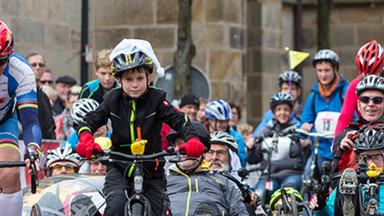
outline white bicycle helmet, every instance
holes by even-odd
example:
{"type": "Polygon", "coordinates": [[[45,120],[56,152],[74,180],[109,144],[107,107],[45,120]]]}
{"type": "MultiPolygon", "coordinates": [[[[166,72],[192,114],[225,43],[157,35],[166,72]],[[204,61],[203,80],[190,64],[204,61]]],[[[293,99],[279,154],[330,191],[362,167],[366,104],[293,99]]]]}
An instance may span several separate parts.
{"type": "Polygon", "coordinates": [[[376,90],[380,91],[384,93],[384,78],[374,75],[369,75],[359,82],[357,86],[356,87],[356,95],[360,97],[361,93],[367,90],[376,90]]]}
{"type": "Polygon", "coordinates": [[[301,75],[297,72],[296,71],[288,70],[289,71],[284,71],[284,72],[280,74],[278,82],[280,87],[282,84],[283,83],[289,83],[290,81],[294,83],[299,87],[301,88],[302,86],[302,79],[301,75]]]}
{"type": "Polygon", "coordinates": [[[237,153],[238,151],[238,145],[236,141],[233,136],[232,137],[229,133],[221,131],[215,131],[215,132],[210,134],[210,138],[211,144],[222,144],[226,146],[232,150],[237,153]]]}
{"type": "Polygon", "coordinates": [[[214,101],[210,101],[206,106],[206,118],[213,120],[217,120],[226,121],[232,118],[232,114],[231,109],[228,103],[223,100],[212,100],[214,101]]]}
{"type": "Polygon", "coordinates": [[[292,109],[294,101],[293,97],[289,94],[287,93],[279,92],[275,94],[270,98],[270,108],[273,110],[277,105],[282,104],[288,104],[292,109]]]}
{"type": "Polygon", "coordinates": [[[78,123],[82,121],[82,120],[86,115],[87,113],[95,110],[98,108],[99,104],[96,100],[87,98],[83,98],[78,100],[72,105],[71,112],[71,116],[74,120],[74,121],[78,123]]]}
{"type": "Polygon", "coordinates": [[[77,171],[81,164],[81,158],[77,153],[72,151],[72,148],[64,148],[58,147],[58,148],[50,150],[47,151],[47,161],[46,166],[49,168],[53,167],[55,164],[60,163],[70,163],[74,165],[77,170],[75,171],[77,171]]]}
{"type": "Polygon", "coordinates": [[[332,65],[336,66],[338,72],[340,64],[339,56],[332,50],[328,49],[321,49],[323,50],[319,50],[315,55],[313,61],[313,67],[315,67],[316,63],[320,61],[327,61],[331,62],[332,65]]]}

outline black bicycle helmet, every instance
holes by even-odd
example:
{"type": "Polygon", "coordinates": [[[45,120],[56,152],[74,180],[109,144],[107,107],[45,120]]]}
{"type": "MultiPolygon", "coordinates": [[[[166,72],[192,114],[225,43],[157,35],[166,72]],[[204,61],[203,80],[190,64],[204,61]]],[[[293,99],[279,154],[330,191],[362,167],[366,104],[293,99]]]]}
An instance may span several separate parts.
{"type": "MultiPolygon", "coordinates": [[[[197,131],[199,135],[199,139],[203,144],[205,146],[209,149],[208,150],[210,149],[210,143],[211,145],[210,137],[209,133],[207,129],[202,123],[195,121],[191,121],[192,124],[197,131]]],[[[172,129],[168,135],[167,134],[166,139],[171,147],[172,146],[174,145],[174,140],[179,137],[183,137],[178,132],[172,129]]]]}
{"type": "Polygon", "coordinates": [[[323,50],[319,50],[315,55],[313,61],[313,67],[315,67],[317,62],[322,61],[329,61],[332,65],[336,66],[338,72],[340,64],[340,61],[338,56],[333,50],[327,49],[321,49],[323,50]]]}
{"type": "Polygon", "coordinates": [[[354,148],[353,148],[355,153],[359,153],[363,151],[374,150],[383,150],[384,146],[384,130],[382,129],[377,130],[373,127],[367,127],[361,132],[360,132],[354,140],[354,148]]]}
{"type": "Polygon", "coordinates": [[[362,92],[366,91],[367,90],[375,90],[380,91],[384,93],[384,78],[374,75],[369,75],[359,82],[356,88],[355,92],[357,96],[360,96],[362,92]]]}
{"type": "Polygon", "coordinates": [[[278,82],[280,88],[283,83],[289,83],[290,81],[294,83],[299,87],[301,88],[302,86],[302,79],[301,75],[297,72],[292,70],[287,70],[289,71],[284,71],[284,72],[280,74],[278,82]]]}
{"type": "Polygon", "coordinates": [[[148,68],[150,74],[152,74],[153,70],[153,63],[151,59],[145,54],[142,52],[136,52],[136,53],[125,55],[127,54],[121,54],[112,59],[111,63],[112,74],[116,77],[120,76],[122,72],[139,67],[143,66],[147,68],[148,68]]]}
{"type": "Polygon", "coordinates": [[[226,146],[232,150],[237,153],[238,151],[238,145],[236,141],[233,136],[232,137],[229,133],[221,131],[215,131],[215,132],[210,134],[210,140],[211,144],[221,144],[226,146]]]}
{"type": "Polygon", "coordinates": [[[289,94],[287,93],[279,92],[275,94],[270,98],[270,108],[273,110],[277,105],[282,104],[288,104],[292,109],[293,107],[294,101],[293,97],[289,94]]]}

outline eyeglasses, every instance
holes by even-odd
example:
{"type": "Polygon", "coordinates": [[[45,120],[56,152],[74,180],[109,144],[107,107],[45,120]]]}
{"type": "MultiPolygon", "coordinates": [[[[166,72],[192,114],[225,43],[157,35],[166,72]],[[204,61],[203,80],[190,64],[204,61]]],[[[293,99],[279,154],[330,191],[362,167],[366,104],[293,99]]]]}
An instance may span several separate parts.
{"type": "Polygon", "coordinates": [[[370,155],[362,154],[364,155],[360,155],[359,158],[360,158],[359,161],[362,162],[363,162],[363,159],[366,158],[368,159],[366,160],[372,160],[376,163],[380,162],[382,161],[384,156],[381,154],[370,155]]]}
{"type": "Polygon", "coordinates": [[[215,150],[210,150],[205,154],[210,157],[212,157],[216,152],[216,155],[220,158],[225,156],[229,153],[228,152],[224,150],[220,150],[214,151],[215,150]]]}
{"type": "Polygon", "coordinates": [[[40,80],[41,85],[42,84],[47,84],[45,83],[51,84],[54,82],[51,80],[40,80]]]}
{"type": "Polygon", "coordinates": [[[367,104],[372,100],[374,104],[381,104],[383,101],[383,97],[376,96],[376,97],[361,96],[359,99],[362,103],[367,104]]]}
{"type": "Polygon", "coordinates": [[[53,169],[57,171],[61,171],[64,166],[67,172],[70,171],[74,171],[75,167],[70,165],[65,165],[58,164],[54,165],[53,169]]]}
{"type": "Polygon", "coordinates": [[[0,66],[2,66],[8,62],[8,58],[4,58],[6,59],[0,60],[0,66]]]}
{"type": "Polygon", "coordinates": [[[38,64],[39,67],[43,67],[46,65],[43,63],[33,63],[29,64],[33,67],[36,67],[38,64]]]}

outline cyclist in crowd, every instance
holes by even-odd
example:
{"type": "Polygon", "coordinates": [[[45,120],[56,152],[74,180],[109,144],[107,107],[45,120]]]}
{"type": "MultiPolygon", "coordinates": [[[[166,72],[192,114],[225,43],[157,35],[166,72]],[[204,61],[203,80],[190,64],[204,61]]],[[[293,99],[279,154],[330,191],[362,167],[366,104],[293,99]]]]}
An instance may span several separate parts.
{"type": "Polygon", "coordinates": [[[235,130],[236,131],[240,133],[237,127],[240,119],[241,119],[241,106],[232,102],[227,103],[230,105],[232,114],[232,118],[229,120],[229,124],[230,128],[235,130]]]}
{"type": "MultiPolygon", "coordinates": [[[[280,74],[278,82],[280,88],[280,92],[289,93],[294,99],[294,105],[293,109],[294,114],[292,116],[292,122],[297,124],[300,120],[301,116],[304,106],[304,104],[300,103],[300,100],[302,92],[302,79],[301,75],[297,72],[292,70],[288,70],[280,74]]],[[[272,110],[268,110],[264,115],[262,120],[254,131],[253,133],[253,137],[255,137],[258,132],[270,121],[274,118],[272,110]]]]}
{"type": "MultiPolygon", "coordinates": [[[[160,132],[163,121],[178,131],[187,142],[178,148],[186,150],[187,157],[200,157],[204,151],[204,146],[198,138],[198,133],[184,113],[179,112],[165,99],[166,93],[159,89],[150,86],[153,64],[156,65],[158,77],[164,76],[164,70],[160,65],[150,43],[144,40],[124,39],[115,47],[110,56],[112,72],[117,79],[120,88],[112,89],[104,98],[103,102],[94,112],[89,112],[80,124],[77,132],[80,141],[76,149],[80,156],[90,159],[94,150],[103,152],[102,148],[96,144],[92,135],[99,127],[106,124],[109,118],[111,119],[113,131],[111,136],[112,144],[111,150],[131,154],[130,145],[138,138],[137,127],[141,127],[141,138],[148,140],[144,154],[151,154],[163,151],[160,132]]],[[[153,215],[163,215],[170,211],[168,198],[166,190],[166,181],[162,162],[145,163],[144,168],[149,171],[143,176],[151,181],[144,181],[144,195],[149,198],[153,215]]],[[[107,197],[106,202],[105,216],[114,215],[123,215],[124,207],[127,200],[123,183],[123,175],[126,165],[120,163],[108,164],[104,190],[107,197]]]]}
{"type": "Polygon", "coordinates": [[[206,106],[206,111],[205,109],[207,121],[204,125],[206,126],[210,133],[214,133],[216,131],[223,131],[228,133],[235,138],[238,145],[238,155],[240,159],[241,166],[245,168],[246,162],[246,158],[245,145],[244,140],[241,134],[234,130],[230,128],[229,123],[230,118],[231,120],[232,114],[231,109],[229,105],[226,101],[222,100],[211,100],[206,106]]]}
{"type": "Polygon", "coordinates": [[[273,112],[274,116],[273,120],[268,123],[264,128],[260,130],[256,136],[254,145],[248,146],[247,155],[247,159],[250,164],[262,163],[269,162],[268,153],[264,153],[264,150],[271,151],[270,159],[271,161],[269,173],[270,179],[266,179],[264,176],[260,179],[255,187],[256,195],[265,203],[276,190],[280,188],[280,186],[286,183],[294,183],[293,188],[300,190],[302,182],[301,174],[302,174],[304,166],[304,161],[302,153],[302,148],[298,140],[294,135],[297,133],[293,130],[297,127],[291,122],[294,101],[293,97],[289,93],[278,92],[271,97],[270,102],[270,107],[273,112]],[[266,181],[272,182],[272,187],[266,188],[265,185],[266,181]],[[265,193],[267,189],[269,190],[269,197],[266,197],[265,193]],[[273,134],[277,135],[274,139],[273,134]]]}
{"type": "Polygon", "coordinates": [[[363,126],[371,122],[374,122],[381,119],[384,113],[384,105],[383,101],[384,97],[384,78],[374,75],[369,75],[362,80],[356,87],[356,94],[359,98],[357,105],[358,109],[361,113],[361,117],[356,120],[358,121],[352,123],[335,138],[333,148],[334,146],[333,155],[333,163],[332,172],[337,173],[351,166],[354,160],[355,156],[353,150],[354,144],[352,140],[353,135],[363,126]]]}
{"type": "MultiPolygon", "coordinates": [[[[209,169],[203,160],[203,155],[196,160],[189,159],[175,164],[168,169],[167,182],[167,187],[172,208],[172,213],[175,215],[192,215],[198,207],[199,204],[210,203],[217,211],[215,215],[248,215],[247,211],[241,199],[241,194],[231,181],[225,177],[217,174],[210,173],[209,169]]],[[[199,134],[200,139],[207,148],[210,149],[210,136],[206,128],[200,122],[192,122],[199,134]]],[[[171,145],[176,149],[185,143],[182,137],[177,133],[170,133],[167,137],[171,145]]]]}
{"type": "Polygon", "coordinates": [[[74,86],[77,82],[76,80],[69,76],[65,75],[58,78],[56,81],[55,89],[57,96],[56,100],[54,102],[53,109],[52,107],[53,116],[56,117],[56,116],[61,114],[65,108],[65,104],[68,97],[69,91],[70,93],[70,88],[74,86]]]}
{"type": "Polygon", "coordinates": [[[74,121],[71,115],[71,112],[72,106],[78,99],[78,98],[81,88],[81,87],[76,85],[71,87],[69,92],[65,101],[65,108],[62,113],[55,117],[56,132],[56,136],[58,140],[67,140],[70,135],[74,133],[75,129],[74,121]]]}
{"type": "MultiPolygon", "coordinates": [[[[346,191],[353,191],[357,194],[357,188],[351,188],[352,185],[356,186],[359,185],[357,176],[355,170],[352,168],[348,168],[344,170],[337,188],[330,195],[328,199],[318,199],[317,195],[312,196],[309,207],[317,211],[315,215],[344,215],[348,216],[357,215],[361,215],[359,209],[364,206],[360,206],[359,200],[357,195],[351,195],[343,192],[346,191]]],[[[375,130],[374,128],[367,127],[360,133],[357,136],[354,140],[353,150],[356,155],[354,163],[358,163],[363,162],[363,158],[366,157],[368,168],[373,163],[379,168],[384,168],[383,152],[384,148],[384,143],[382,139],[384,135],[384,129],[375,130]]],[[[384,199],[378,199],[378,211],[383,214],[384,211],[384,199]]],[[[384,187],[379,186],[377,197],[381,198],[384,191],[384,187]]]]}
{"type": "Polygon", "coordinates": [[[344,130],[353,119],[355,111],[357,112],[357,115],[360,119],[361,115],[358,109],[357,102],[359,98],[356,94],[355,88],[361,80],[365,77],[372,75],[377,75],[379,76],[384,64],[384,50],[382,46],[375,39],[364,45],[360,48],[356,55],[355,61],[355,65],[360,75],[356,78],[352,80],[347,90],[344,101],[346,101],[342,107],[339,119],[336,128],[335,133],[335,137],[343,130],[344,130]]]}
{"type": "MultiPolygon", "coordinates": [[[[40,143],[42,138],[41,131],[38,119],[38,115],[35,78],[34,73],[28,62],[19,55],[14,52],[14,38],[12,33],[4,22],[0,21],[0,73],[2,77],[1,87],[2,89],[0,104],[1,109],[0,114],[0,161],[20,161],[20,157],[18,139],[18,118],[23,126],[23,140],[27,147],[27,152],[25,156],[26,164],[29,168],[31,155],[36,158],[35,164],[37,173],[40,171],[40,158],[42,166],[45,162],[41,157],[40,143]]],[[[1,188],[0,199],[0,207],[2,215],[15,216],[21,215],[23,205],[20,178],[20,168],[2,168],[0,171],[0,184],[1,188]]],[[[29,170],[29,174],[32,174],[32,170],[29,170]]]]}
{"type": "Polygon", "coordinates": [[[50,150],[48,150],[46,155],[47,159],[47,161],[46,165],[49,176],[54,176],[64,174],[77,173],[79,170],[81,163],[81,159],[79,155],[75,152],[72,151],[72,148],[66,148],[58,147],[58,148],[50,150]]]}
{"type": "Polygon", "coordinates": [[[103,102],[103,97],[105,93],[118,86],[117,82],[115,78],[112,74],[111,67],[111,62],[109,61],[109,57],[112,51],[111,49],[102,49],[97,55],[95,63],[95,72],[97,79],[86,83],[83,87],[79,95],[79,99],[84,98],[90,98],[95,100],[99,103],[103,102]]]}
{"type": "Polygon", "coordinates": [[[34,72],[37,89],[38,112],[39,122],[42,132],[42,139],[56,139],[54,119],[53,118],[52,111],[49,98],[43,91],[40,85],[41,85],[40,80],[45,70],[45,59],[41,54],[37,53],[30,53],[26,58],[32,68],[34,72]]]}
{"type": "Polygon", "coordinates": [[[197,121],[198,121],[204,124],[206,121],[206,114],[205,112],[206,106],[208,102],[209,101],[203,98],[200,98],[200,104],[199,109],[197,115],[197,121]]]}
{"type": "MultiPolygon", "coordinates": [[[[231,135],[226,132],[218,131],[210,134],[211,147],[209,151],[204,155],[204,160],[208,162],[210,166],[210,170],[220,171],[218,172],[228,174],[238,180],[238,183],[241,183],[241,179],[237,172],[241,168],[240,161],[237,155],[238,146],[235,140],[231,135]]],[[[246,191],[242,191],[243,195],[243,200],[245,205],[250,215],[254,215],[255,210],[256,206],[256,196],[253,190],[247,185],[237,186],[241,189],[248,187],[246,191]],[[250,200],[244,200],[247,196],[250,200]]]]}
{"type": "MultiPolygon", "coordinates": [[[[334,51],[327,49],[321,49],[315,55],[313,61],[313,65],[316,71],[316,75],[318,80],[311,89],[312,93],[308,97],[301,118],[300,124],[301,129],[310,132],[310,131],[320,133],[335,131],[335,129],[345,95],[349,82],[344,80],[341,75],[338,73],[340,65],[339,57],[334,51]]],[[[317,167],[320,174],[322,174],[321,164],[325,161],[331,161],[332,159],[331,147],[333,139],[329,138],[330,139],[319,139],[319,145],[317,167]]],[[[311,160],[308,161],[304,171],[304,175],[308,175],[310,168],[311,160]]]]}

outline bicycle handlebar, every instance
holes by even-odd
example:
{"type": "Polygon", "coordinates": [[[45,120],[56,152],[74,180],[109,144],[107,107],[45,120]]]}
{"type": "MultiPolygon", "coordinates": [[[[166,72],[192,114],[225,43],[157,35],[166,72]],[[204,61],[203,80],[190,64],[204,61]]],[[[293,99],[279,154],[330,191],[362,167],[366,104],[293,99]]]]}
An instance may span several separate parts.
{"type": "MultiPolygon", "coordinates": [[[[38,184],[38,179],[36,169],[35,167],[34,160],[31,160],[31,164],[30,169],[32,169],[31,182],[31,193],[34,194],[36,193],[36,188],[38,184]]],[[[26,166],[26,163],[23,161],[1,161],[0,164],[0,168],[15,167],[22,167],[26,166]]]]}
{"type": "Polygon", "coordinates": [[[307,136],[323,138],[334,138],[334,132],[316,133],[318,132],[309,132],[302,129],[297,129],[295,130],[297,133],[301,133],[307,136]]]}

